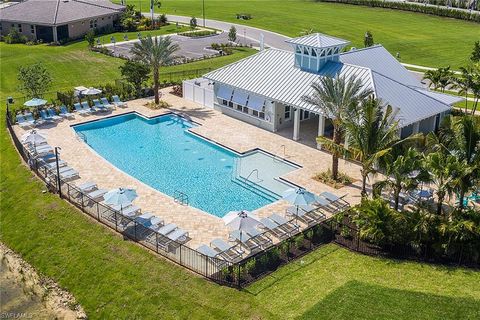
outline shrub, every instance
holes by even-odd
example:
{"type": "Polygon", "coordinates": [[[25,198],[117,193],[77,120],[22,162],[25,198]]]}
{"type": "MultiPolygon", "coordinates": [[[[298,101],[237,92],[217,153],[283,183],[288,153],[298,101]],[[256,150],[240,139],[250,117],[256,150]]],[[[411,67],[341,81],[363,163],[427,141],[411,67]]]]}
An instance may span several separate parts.
{"type": "Polygon", "coordinates": [[[93,30],[89,30],[85,35],[85,40],[87,41],[88,45],[89,48],[93,48],[95,44],[95,32],[93,30]]]}
{"type": "Polygon", "coordinates": [[[237,13],[236,16],[237,19],[248,20],[252,19],[252,18],[251,14],[247,13],[237,13]]]}
{"type": "Polygon", "coordinates": [[[158,21],[159,25],[162,26],[167,24],[168,22],[168,20],[166,14],[163,14],[159,16],[158,21]]]}
{"type": "Polygon", "coordinates": [[[4,41],[9,44],[17,44],[21,43],[23,44],[27,42],[27,37],[18,32],[18,30],[14,28],[11,28],[8,34],[4,37],[4,41]]]}
{"type": "Polygon", "coordinates": [[[191,29],[195,29],[197,26],[197,19],[194,17],[193,16],[190,20],[190,25],[191,29]]]}

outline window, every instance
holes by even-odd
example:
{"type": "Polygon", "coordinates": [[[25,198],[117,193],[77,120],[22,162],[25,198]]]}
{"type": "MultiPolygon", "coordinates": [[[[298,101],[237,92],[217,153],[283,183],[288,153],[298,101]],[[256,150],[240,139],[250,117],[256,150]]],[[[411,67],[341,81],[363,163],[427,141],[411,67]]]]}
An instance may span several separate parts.
{"type": "Polygon", "coordinates": [[[311,52],[312,52],[312,56],[317,56],[317,54],[315,49],[312,49],[311,52]]]}
{"type": "Polygon", "coordinates": [[[296,46],[296,53],[301,53],[301,48],[298,46],[296,46]]]}
{"type": "Polygon", "coordinates": [[[242,110],[244,114],[245,113],[248,114],[249,112],[249,108],[244,106],[242,110]]]}
{"type": "Polygon", "coordinates": [[[90,27],[92,30],[93,26],[93,20],[90,20],[90,27]]]}
{"type": "Polygon", "coordinates": [[[94,22],[94,28],[97,28],[97,19],[95,19],[94,22]]]}
{"type": "Polygon", "coordinates": [[[310,54],[308,53],[308,49],[305,47],[304,46],[303,53],[306,55],[310,54]]]}
{"type": "Polygon", "coordinates": [[[102,22],[104,19],[104,17],[102,17],[102,22]]]}
{"type": "Polygon", "coordinates": [[[35,26],[33,25],[31,25],[31,33],[34,34],[35,34],[35,26]]]}
{"type": "Polygon", "coordinates": [[[222,99],[222,105],[228,106],[226,105],[228,105],[228,101],[224,99],[222,99]]]}
{"type": "Polygon", "coordinates": [[[252,115],[261,119],[265,119],[265,113],[262,111],[252,110],[252,115]]]}
{"type": "Polygon", "coordinates": [[[234,107],[232,106],[234,106],[232,101],[229,101],[228,104],[229,107],[232,108],[234,107]]]}
{"type": "Polygon", "coordinates": [[[291,107],[289,106],[285,106],[285,111],[284,116],[285,120],[287,120],[291,119],[291,107]]]}
{"type": "Polygon", "coordinates": [[[22,25],[20,24],[18,24],[18,32],[21,33],[22,33],[22,25]]]}
{"type": "Polygon", "coordinates": [[[242,111],[242,106],[237,104],[236,106],[236,110],[241,111],[242,111]]]}

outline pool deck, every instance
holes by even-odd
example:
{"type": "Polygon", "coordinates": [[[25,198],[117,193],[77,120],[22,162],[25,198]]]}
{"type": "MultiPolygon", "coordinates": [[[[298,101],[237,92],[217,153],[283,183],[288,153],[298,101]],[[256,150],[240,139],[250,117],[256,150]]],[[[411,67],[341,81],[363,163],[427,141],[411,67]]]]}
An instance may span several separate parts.
{"type": "MultiPolygon", "coordinates": [[[[61,147],[61,158],[80,173],[80,179],[74,180],[74,185],[89,181],[97,183],[99,188],[110,189],[121,187],[132,187],[136,189],[139,197],[133,202],[145,212],[150,212],[164,219],[165,223],[174,223],[188,232],[191,239],[186,245],[196,249],[200,244],[209,244],[211,240],[219,237],[228,240],[228,230],[222,219],[192,207],[178,204],[170,197],[150,187],[120,170],[101,157],[75,135],[72,125],[103,118],[135,111],[145,116],[150,117],[172,112],[181,113],[201,125],[191,130],[220,144],[239,152],[245,152],[255,148],[259,148],[283,158],[283,145],[285,145],[285,158],[303,167],[281,177],[318,194],[324,191],[329,191],[340,196],[346,195],[345,199],[352,204],[360,203],[360,166],[340,159],[340,170],[358,181],[350,185],[337,190],[312,179],[315,174],[326,170],[331,167],[331,155],[327,153],[232,118],[212,109],[205,108],[195,103],[170,94],[168,88],[163,90],[163,99],[175,107],[167,109],[153,110],[144,106],[150,99],[141,99],[128,102],[128,108],[120,109],[107,113],[101,113],[83,117],[75,113],[75,119],[61,121],[54,125],[39,127],[38,131],[46,134],[48,143],[53,147],[57,146],[61,147]]],[[[265,217],[273,213],[284,214],[288,204],[284,201],[278,201],[255,211],[258,217],[265,217]]],[[[19,137],[27,131],[15,125],[15,130],[19,137]]]]}

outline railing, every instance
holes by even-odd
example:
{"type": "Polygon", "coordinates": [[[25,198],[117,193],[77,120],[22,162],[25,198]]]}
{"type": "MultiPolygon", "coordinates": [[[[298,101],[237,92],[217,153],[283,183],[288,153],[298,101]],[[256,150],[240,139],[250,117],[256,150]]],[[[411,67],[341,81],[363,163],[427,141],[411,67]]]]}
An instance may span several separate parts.
{"type": "Polygon", "coordinates": [[[77,138],[82,140],[83,142],[88,143],[88,142],[87,138],[85,134],[79,131],[76,131],[76,134],[77,138]]]}
{"type": "Polygon", "coordinates": [[[253,173],[256,173],[257,181],[258,182],[262,182],[263,180],[259,178],[259,170],[257,169],[253,169],[249,174],[245,180],[247,181],[251,181],[250,178],[253,173]]]}
{"type": "Polygon", "coordinates": [[[182,205],[189,205],[189,198],[187,194],[178,190],[175,190],[174,193],[174,201],[181,204],[182,205]]]}

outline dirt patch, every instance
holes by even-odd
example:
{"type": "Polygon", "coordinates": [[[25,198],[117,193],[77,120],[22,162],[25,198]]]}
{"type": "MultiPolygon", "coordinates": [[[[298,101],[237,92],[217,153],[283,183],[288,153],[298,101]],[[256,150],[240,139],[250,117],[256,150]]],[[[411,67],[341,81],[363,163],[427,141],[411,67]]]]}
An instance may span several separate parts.
{"type": "Polygon", "coordinates": [[[45,307],[55,315],[57,319],[87,319],[87,316],[83,309],[76,301],[72,294],[63,289],[51,279],[40,274],[30,265],[26,262],[17,254],[1,243],[0,244],[0,258],[4,264],[8,269],[9,277],[14,279],[15,281],[23,286],[25,291],[30,292],[41,298],[45,305],[45,307]]]}

